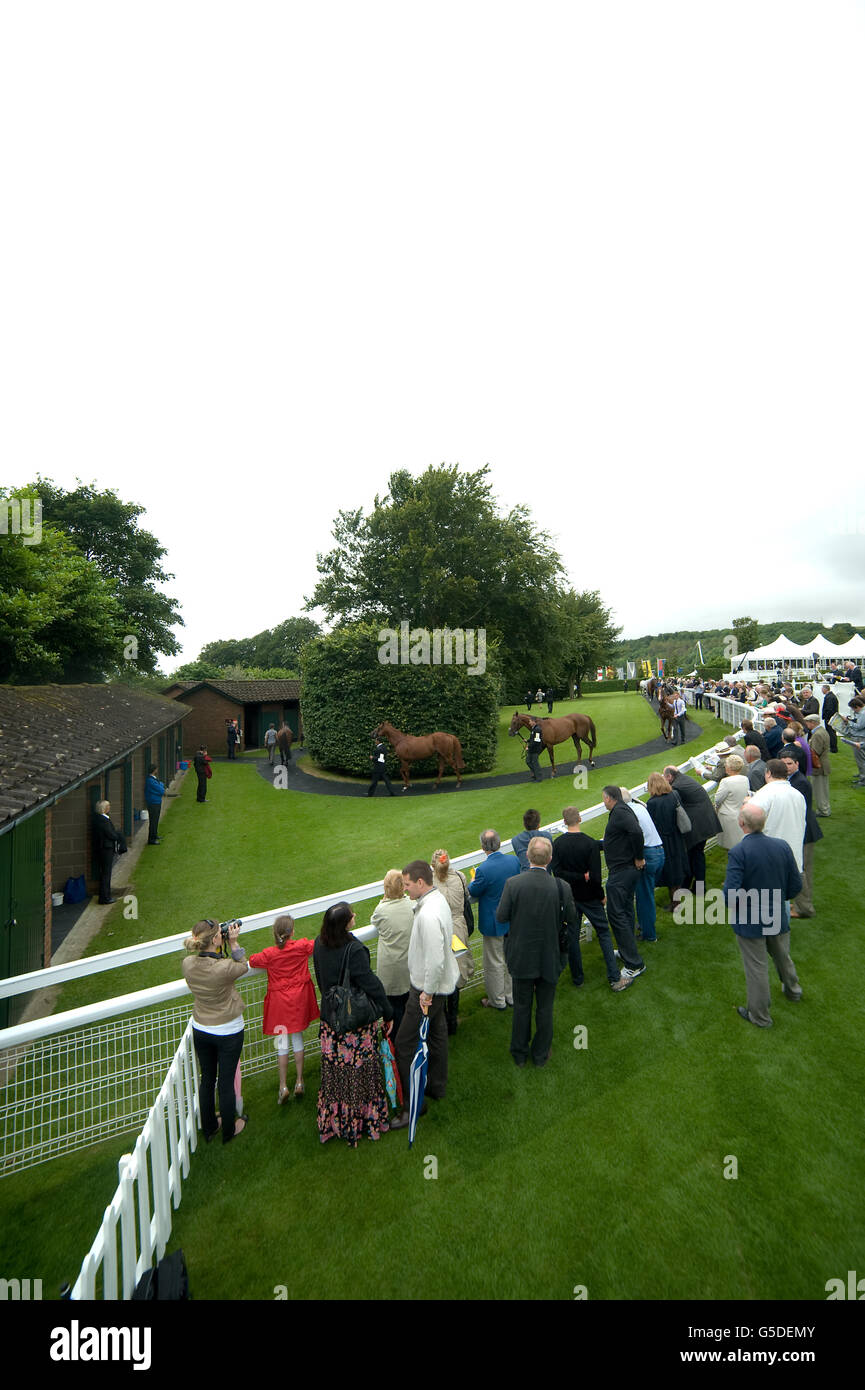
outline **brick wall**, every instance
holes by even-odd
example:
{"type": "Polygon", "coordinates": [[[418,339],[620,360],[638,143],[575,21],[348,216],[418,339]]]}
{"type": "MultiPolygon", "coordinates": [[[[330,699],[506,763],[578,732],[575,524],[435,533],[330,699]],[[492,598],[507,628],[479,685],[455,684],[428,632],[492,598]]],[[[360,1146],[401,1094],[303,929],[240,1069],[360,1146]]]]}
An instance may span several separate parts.
{"type": "Polygon", "coordinates": [[[102,797],[102,785],[98,780],[67,793],[57,801],[52,809],[52,847],[49,879],[54,891],[62,891],[68,878],[84,873],[89,887],[93,887],[96,882],[92,873],[90,834],[90,787],[96,787],[102,797]]]}
{"type": "Polygon", "coordinates": [[[213,690],[203,689],[189,694],[183,694],[182,701],[191,711],[181,724],[184,757],[192,757],[202,743],[206,744],[212,756],[225,756],[227,752],[225,720],[237,718],[242,729],[244,720],[244,708],[213,690]]]}

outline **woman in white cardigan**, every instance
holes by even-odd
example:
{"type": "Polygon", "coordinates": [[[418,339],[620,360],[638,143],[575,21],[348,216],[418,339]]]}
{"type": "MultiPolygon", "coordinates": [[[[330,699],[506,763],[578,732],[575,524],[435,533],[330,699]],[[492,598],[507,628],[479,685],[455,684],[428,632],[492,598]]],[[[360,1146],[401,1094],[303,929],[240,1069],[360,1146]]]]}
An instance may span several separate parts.
{"type": "Polygon", "coordinates": [[[408,997],[410,985],[407,958],[414,917],[413,904],[405,894],[402,872],[393,868],[386,874],[383,882],[384,896],[372,914],[371,923],[378,930],[378,948],[375,970],[383,985],[394,1012],[392,1036],[396,1037],[408,997]]]}
{"type": "Polygon", "coordinates": [[[732,754],[724,760],[727,774],[718,784],[714,804],[722,829],[719,841],[728,851],[743,839],[743,832],[738,824],[738,814],[745,800],[750,794],[750,786],[748,777],[744,775],[744,760],[737,754],[732,754]]]}

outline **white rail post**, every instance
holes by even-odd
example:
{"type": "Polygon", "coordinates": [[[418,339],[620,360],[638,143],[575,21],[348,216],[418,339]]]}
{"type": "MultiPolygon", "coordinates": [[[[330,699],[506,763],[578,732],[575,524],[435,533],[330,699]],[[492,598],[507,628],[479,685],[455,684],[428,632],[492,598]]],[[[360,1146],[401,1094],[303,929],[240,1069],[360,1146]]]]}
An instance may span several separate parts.
{"type": "Polygon", "coordinates": [[[119,1188],[120,1210],[122,1295],[125,1300],[131,1298],[136,1282],[137,1245],[135,1227],[135,1212],[133,1184],[135,1175],[134,1158],[130,1153],[122,1156],[119,1162],[119,1188]]]}

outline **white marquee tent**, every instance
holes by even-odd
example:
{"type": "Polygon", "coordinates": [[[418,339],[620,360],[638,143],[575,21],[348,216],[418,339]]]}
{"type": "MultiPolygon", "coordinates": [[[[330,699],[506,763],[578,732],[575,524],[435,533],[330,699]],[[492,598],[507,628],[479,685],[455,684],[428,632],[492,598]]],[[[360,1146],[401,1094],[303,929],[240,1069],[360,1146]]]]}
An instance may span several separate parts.
{"type": "Polygon", "coordinates": [[[842,644],[830,643],[819,631],[811,641],[801,645],[794,643],[781,634],[772,642],[749,652],[740,660],[734,661],[734,669],[738,672],[762,672],[779,667],[811,672],[828,666],[838,659],[852,660],[858,663],[865,663],[865,639],[857,633],[848,641],[842,644]]]}

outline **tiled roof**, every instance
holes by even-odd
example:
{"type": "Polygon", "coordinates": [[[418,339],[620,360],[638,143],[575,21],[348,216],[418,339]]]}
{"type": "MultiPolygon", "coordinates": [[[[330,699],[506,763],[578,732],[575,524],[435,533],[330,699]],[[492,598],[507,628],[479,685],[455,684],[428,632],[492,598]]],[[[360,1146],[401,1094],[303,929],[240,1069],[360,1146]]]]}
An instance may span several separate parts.
{"type": "Polygon", "coordinates": [[[166,689],[173,689],[182,685],[184,696],[201,688],[209,688],[215,690],[238,703],[255,703],[299,700],[301,693],[301,680],[282,679],[278,680],[227,680],[209,679],[197,682],[176,681],[166,689]]]}
{"type": "Polygon", "coordinates": [[[53,797],[177,722],[178,711],[185,717],[189,709],[178,702],[118,685],[84,685],[0,686],[0,830],[21,815],[53,797]]]}

